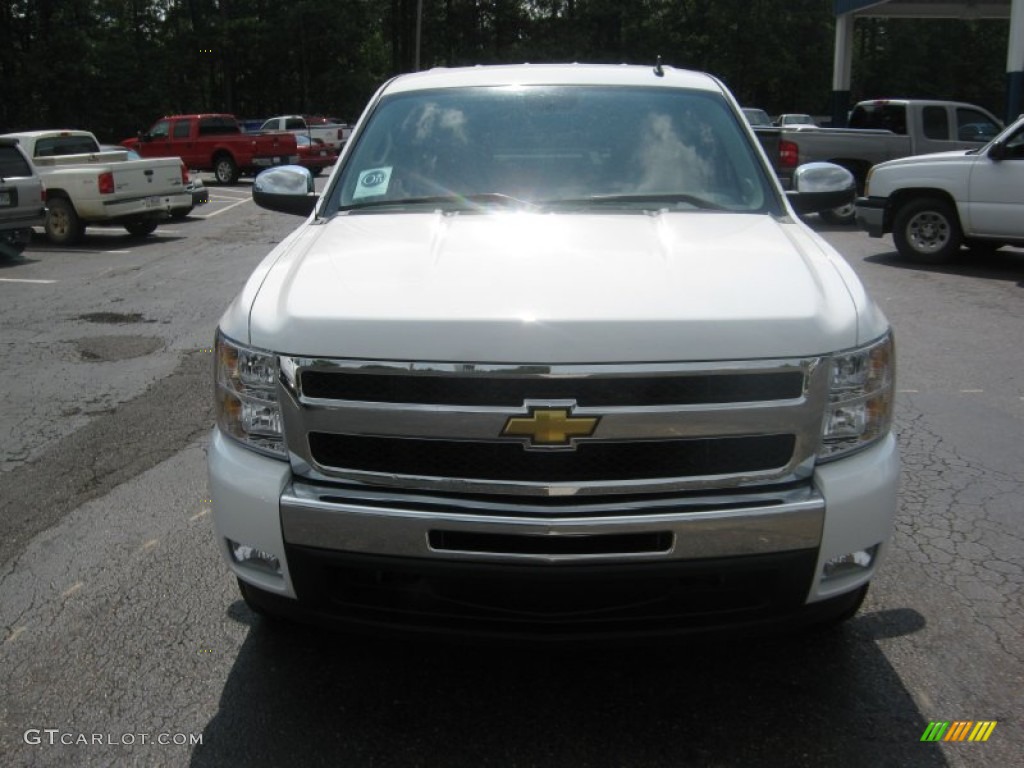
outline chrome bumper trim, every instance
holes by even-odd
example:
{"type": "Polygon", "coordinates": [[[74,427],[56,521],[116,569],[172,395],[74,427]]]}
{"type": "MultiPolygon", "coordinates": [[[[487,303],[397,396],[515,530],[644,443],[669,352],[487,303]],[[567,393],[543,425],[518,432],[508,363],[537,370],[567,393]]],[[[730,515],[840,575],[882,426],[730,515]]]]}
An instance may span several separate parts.
{"type": "Polygon", "coordinates": [[[517,514],[515,504],[481,504],[472,499],[411,497],[395,494],[367,494],[294,482],[281,495],[281,520],[286,543],[352,553],[415,558],[517,563],[566,563],[639,562],[741,556],[817,548],[821,542],[825,508],[823,496],[807,485],[777,493],[741,494],[661,499],[656,502],[582,504],[552,508],[547,518],[517,514]],[[552,554],[530,552],[436,549],[431,544],[431,533],[503,535],[514,537],[596,537],[588,554],[552,554]],[[659,551],[639,552],[600,551],[602,538],[642,533],[671,535],[671,546],[659,551]]]}

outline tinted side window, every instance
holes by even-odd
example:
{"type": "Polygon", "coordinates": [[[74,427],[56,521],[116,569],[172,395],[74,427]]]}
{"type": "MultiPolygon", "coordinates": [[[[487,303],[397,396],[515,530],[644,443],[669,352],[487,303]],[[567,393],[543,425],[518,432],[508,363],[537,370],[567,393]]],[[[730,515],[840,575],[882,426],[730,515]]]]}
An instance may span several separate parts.
{"type": "Polygon", "coordinates": [[[37,140],[33,154],[37,157],[46,157],[93,153],[101,150],[90,136],[59,136],[37,140]]]}
{"type": "Polygon", "coordinates": [[[150,137],[153,139],[165,139],[168,137],[169,127],[169,122],[166,120],[161,120],[152,126],[149,132],[150,137]]]}
{"type": "Polygon", "coordinates": [[[300,118],[293,118],[286,120],[285,127],[286,130],[302,129],[306,129],[305,121],[300,118]]]}
{"type": "Polygon", "coordinates": [[[958,138],[963,141],[970,141],[987,142],[996,136],[1000,131],[999,126],[995,123],[984,113],[973,109],[960,107],[956,111],[958,130],[958,138]]]}
{"type": "Polygon", "coordinates": [[[0,178],[31,177],[33,174],[28,162],[21,152],[13,146],[6,146],[0,145],[0,178]]]}
{"type": "Polygon", "coordinates": [[[190,122],[186,120],[179,120],[173,124],[173,138],[178,139],[187,139],[190,135],[190,122]]]}
{"type": "Polygon", "coordinates": [[[922,111],[922,118],[924,135],[929,139],[940,140],[949,140],[949,124],[947,111],[945,107],[937,106],[926,106],[922,111]]]}
{"type": "Polygon", "coordinates": [[[200,119],[199,124],[199,135],[204,136],[234,134],[239,132],[238,126],[229,118],[214,117],[200,119]]]}
{"type": "Polygon", "coordinates": [[[1016,131],[1008,138],[1004,141],[1005,151],[1005,159],[1020,159],[1024,158],[1024,127],[1016,131]]]}
{"type": "Polygon", "coordinates": [[[898,104],[870,104],[866,105],[858,105],[854,110],[850,118],[849,127],[867,129],[885,129],[901,135],[906,135],[906,109],[904,105],[898,104]]]}

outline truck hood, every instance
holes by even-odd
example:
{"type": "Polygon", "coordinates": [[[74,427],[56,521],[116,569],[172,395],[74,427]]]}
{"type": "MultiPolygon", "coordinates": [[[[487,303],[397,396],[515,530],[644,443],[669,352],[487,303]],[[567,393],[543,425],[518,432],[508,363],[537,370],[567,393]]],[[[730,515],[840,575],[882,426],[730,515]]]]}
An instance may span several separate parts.
{"type": "Polygon", "coordinates": [[[932,164],[938,162],[955,162],[964,158],[970,153],[977,154],[977,149],[966,150],[965,149],[918,155],[913,155],[894,159],[878,164],[876,168],[883,168],[913,166],[927,163],[932,164]]]}
{"type": "Polygon", "coordinates": [[[857,301],[862,292],[837,255],[803,225],[767,216],[702,212],[646,214],[434,213],[338,215],[327,221],[304,224],[270,256],[244,292],[240,311],[249,310],[249,341],[255,346],[293,355],[400,360],[563,363],[746,359],[812,355],[857,345],[857,301]]]}

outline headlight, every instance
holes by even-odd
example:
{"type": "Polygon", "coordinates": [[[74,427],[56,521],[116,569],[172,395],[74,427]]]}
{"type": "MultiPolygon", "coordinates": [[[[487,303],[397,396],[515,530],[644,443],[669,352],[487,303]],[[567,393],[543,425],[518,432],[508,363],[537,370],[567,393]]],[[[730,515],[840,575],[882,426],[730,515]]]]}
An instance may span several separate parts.
{"type": "Polygon", "coordinates": [[[830,460],[871,445],[885,436],[891,427],[895,373],[894,345],[891,333],[887,333],[884,337],[862,348],[833,355],[830,361],[830,389],[822,430],[822,444],[818,456],[821,461],[830,460]]]}
{"type": "Polygon", "coordinates": [[[217,330],[215,353],[215,391],[217,424],[224,433],[256,451],[279,458],[287,458],[281,410],[277,401],[276,384],[278,373],[278,360],[277,355],[243,346],[225,337],[217,330]]]}

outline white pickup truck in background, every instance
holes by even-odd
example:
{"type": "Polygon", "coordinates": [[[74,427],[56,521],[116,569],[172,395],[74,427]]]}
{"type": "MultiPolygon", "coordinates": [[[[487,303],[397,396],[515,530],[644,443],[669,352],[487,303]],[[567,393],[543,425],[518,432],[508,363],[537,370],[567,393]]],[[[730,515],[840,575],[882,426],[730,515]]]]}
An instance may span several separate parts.
{"type": "Polygon", "coordinates": [[[351,128],[347,124],[330,122],[322,123],[313,118],[308,118],[301,115],[274,116],[266,120],[260,128],[260,132],[275,131],[284,131],[299,135],[305,135],[312,139],[319,139],[327,146],[340,151],[351,132],[351,128]]]}
{"type": "Polygon", "coordinates": [[[857,221],[873,238],[892,232],[896,248],[903,257],[915,262],[932,264],[949,262],[958,256],[962,245],[968,246],[974,254],[994,251],[1006,244],[1024,245],[1024,117],[983,148],[903,158],[875,166],[868,175],[866,195],[856,201],[857,221]]]}
{"type": "Polygon", "coordinates": [[[186,189],[189,180],[187,170],[179,158],[162,158],[129,160],[127,150],[102,151],[99,142],[91,132],[78,130],[41,130],[29,132],[6,134],[6,138],[15,139],[31,159],[46,187],[48,213],[44,227],[48,240],[59,245],[72,244],[80,238],[86,225],[121,225],[133,236],[142,237],[153,232],[160,221],[181,210],[190,210],[193,204],[191,195],[186,189]]]}

